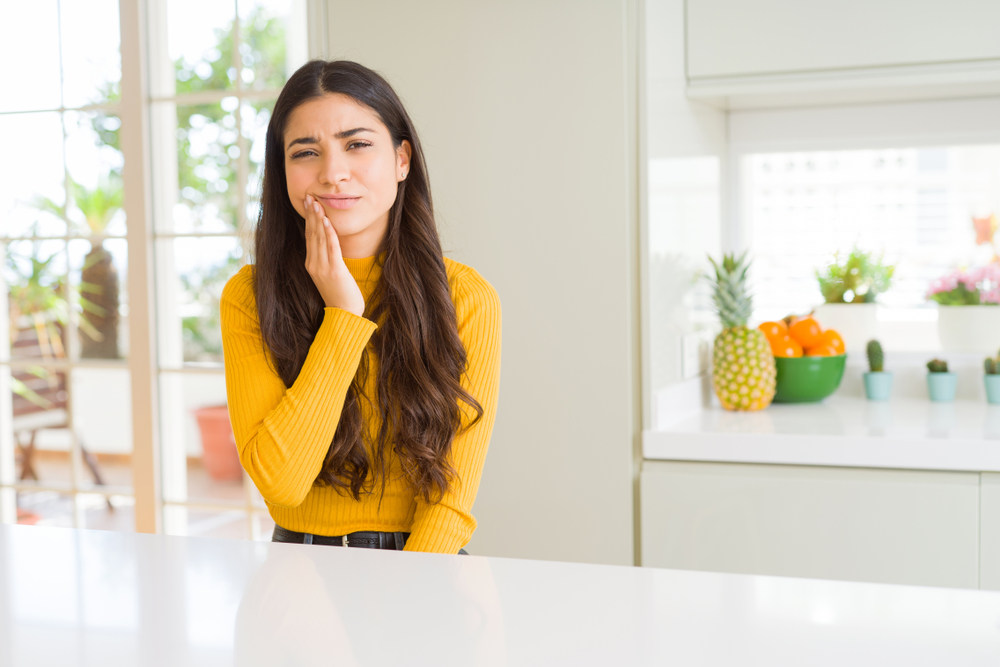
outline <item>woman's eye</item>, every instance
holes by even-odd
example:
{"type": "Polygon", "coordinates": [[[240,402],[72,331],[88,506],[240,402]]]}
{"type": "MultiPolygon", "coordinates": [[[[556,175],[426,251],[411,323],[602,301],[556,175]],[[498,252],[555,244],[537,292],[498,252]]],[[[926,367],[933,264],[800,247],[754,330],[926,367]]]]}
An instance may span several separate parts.
{"type": "Polygon", "coordinates": [[[316,155],[315,151],[309,150],[306,150],[299,152],[292,155],[292,159],[296,159],[305,156],[312,155],[316,155]]]}
{"type": "Polygon", "coordinates": [[[355,148],[361,148],[373,145],[369,142],[361,141],[353,141],[347,145],[348,150],[355,148]]]}

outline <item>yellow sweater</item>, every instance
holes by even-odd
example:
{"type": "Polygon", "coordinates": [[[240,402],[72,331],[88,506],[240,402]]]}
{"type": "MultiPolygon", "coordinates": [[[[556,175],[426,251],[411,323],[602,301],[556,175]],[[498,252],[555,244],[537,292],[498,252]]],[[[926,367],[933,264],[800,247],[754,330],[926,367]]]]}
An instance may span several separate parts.
{"type": "MultiPolygon", "coordinates": [[[[467,352],[468,366],[461,383],[485,410],[480,422],[456,436],[450,459],[457,473],[449,491],[438,504],[430,504],[417,497],[403,475],[398,457],[389,452],[389,475],[379,509],[380,484],[358,501],[329,487],[314,485],[338,424],[345,397],[376,324],[338,308],[328,308],[294,386],[287,388],[265,358],[252,285],[253,266],[246,266],[226,284],[221,301],[221,318],[229,411],[241,463],[262,494],[276,523],[287,529],[321,535],[340,535],[362,530],[412,533],[404,549],[455,554],[469,542],[476,525],[472,510],[496,412],[500,363],[501,315],[499,299],[493,287],[472,268],[444,258],[460,336],[467,352]]],[[[367,301],[377,283],[379,270],[374,258],[344,260],[367,301]]],[[[359,402],[371,435],[378,432],[378,418],[365,401],[359,402]]],[[[364,392],[368,397],[376,397],[374,365],[364,392]]]]}

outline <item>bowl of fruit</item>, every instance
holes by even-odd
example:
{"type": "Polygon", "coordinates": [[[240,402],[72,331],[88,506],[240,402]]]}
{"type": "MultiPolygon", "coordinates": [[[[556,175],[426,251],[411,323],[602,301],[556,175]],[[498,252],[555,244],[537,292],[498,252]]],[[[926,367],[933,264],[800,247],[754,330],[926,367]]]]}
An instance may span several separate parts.
{"type": "Polygon", "coordinates": [[[844,374],[846,363],[845,344],[839,333],[831,329],[824,330],[817,320],[812,317],[790,317],[783,320],[764,322],[758,327],[767,337],[774,355],[777,376],[774,402],[790,403],[819,401],[833,394],[839,386],[844,374]]]}

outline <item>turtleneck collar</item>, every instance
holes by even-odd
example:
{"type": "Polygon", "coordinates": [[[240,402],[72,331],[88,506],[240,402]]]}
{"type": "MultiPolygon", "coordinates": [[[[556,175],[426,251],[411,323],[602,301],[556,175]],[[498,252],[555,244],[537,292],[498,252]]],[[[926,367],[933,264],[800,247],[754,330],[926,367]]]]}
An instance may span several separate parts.
{"type": "Polygon", "coordinates": [[[344,262],[361,289],[366,300],[373,291],[381,274],[381,268],[377,261],[377,257],[373,257],[354,259],[344,258],[344,262]]]}

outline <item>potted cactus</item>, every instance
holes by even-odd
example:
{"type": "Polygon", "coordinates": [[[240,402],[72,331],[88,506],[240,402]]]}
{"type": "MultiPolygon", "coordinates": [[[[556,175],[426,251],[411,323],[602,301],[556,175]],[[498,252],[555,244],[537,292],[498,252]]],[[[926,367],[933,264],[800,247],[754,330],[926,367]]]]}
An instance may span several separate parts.
{"type": "Polygon", "coordinates": [[[957,385],[957,376],[954,372],[949,372],[947,360],[934,359],[927,363],[929,372],[927,378],[929,396],[932,401],[941,402],[948,402],[953,400],[955,396],[957,385]]]}
{"type": "Polygon", "coordinates": [[[990,404],[1000,404],[1000,352],[999,350],[997,356],[992,358],[986,358],[984,364],[985,375],[984,380],[986,389],[987,399],[990,404]]]}
{"type": "Polygon", "coordinates": [[[888,400],[891,390],[893,377],[891,372],[884,371],[884,355],[882,347],[878,340],[870,340],[867,344],[867,354],[870,370],[864,374],[863,378],[867,399],[875,401],[883,401],[888,400]]]}

